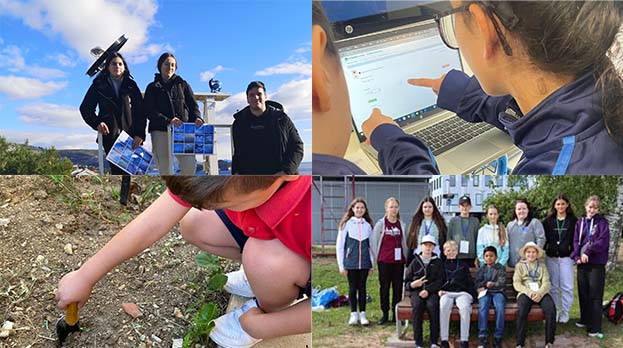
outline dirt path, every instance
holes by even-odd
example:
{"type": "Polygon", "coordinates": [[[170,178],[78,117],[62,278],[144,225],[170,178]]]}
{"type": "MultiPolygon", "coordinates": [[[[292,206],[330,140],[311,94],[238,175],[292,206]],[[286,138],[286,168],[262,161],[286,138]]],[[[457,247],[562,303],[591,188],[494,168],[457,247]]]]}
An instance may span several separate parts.
{"type": "MultiPolygon", "coordinates": [[[[73,179],[64,188],[50,178],[41,176],[2,176],[0,180],[0,219],[9,219],[8,224],[0,223],[0,325],[7,319],[15,323],[14,330],[8,338],[0,338],[0,347],[52,347],[56,343],[55,323],[62,313],[55,307],[55,290],[59,279],[68,272],[75,269],[100,248],[158,195],[143,194],[126,208],[122,207],[112,197],[118,189],[120,180],[116,178],[95,178],[73,179]]],[[[170,234],[135,258],[121,265],[96,285],[92,297],[80,313],[81,333],[72,334],[66,347],[170,347],[173,338],[182,338],[191,317],[191,312],[202,299],[215,300],[223,310],[228,302],[222,293],[205,293],[205,273],[195,265],[194,258],[198,250],[184,242],[176,227],[170,234]],[[121,310],[121,303],[137,303],[143,315],[134,319],[121,310]],[[176,307],[182,313],[175,315],[176,307]]],[[[142,178],[138,180],[143,188],[158,188],[153,192],[163,192],[158,178],[142,178]]],[[[227,271],[235,266],[227,264],[227,271]]]]}

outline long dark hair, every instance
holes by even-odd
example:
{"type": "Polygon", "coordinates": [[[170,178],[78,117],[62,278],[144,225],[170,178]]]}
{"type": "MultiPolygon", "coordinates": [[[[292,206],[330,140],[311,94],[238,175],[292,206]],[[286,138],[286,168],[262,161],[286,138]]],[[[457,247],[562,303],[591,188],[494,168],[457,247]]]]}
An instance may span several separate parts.
{"type": "Polygon", "coordinates": [[[160,72],[160,69],[163,63],[166,59],[170,57],[174,59],[175,61],[175,70],[176,74],[179,68],[176,57],[172,54],[174,53],[166,52],[162,54],[161,55],[158,60],[157,65],[157,71],[160,72]]]}
{"type": "Polygon", "coordinates": [[[433,211],[432,218],[439,231],[439,239],[437,242],[438,244],[442,240],[446,240],[447,230],[446,226],[445,221],[442,216],[437,207],[433,198],[427,195],[420,203],[415,213],[412,218],[411,224],[410,224],[407,242],[408,247],[413,249],[417,248],[419,236],[419,232],[421,225],[423,218],[424,220],[423,207],[424,203],[431,203],[433,207],[433,211]]]}
{"type": "Polygon", "coordinates": [[[518,203],[522,203],[526,204],[528,210],[528,214],[526,219],[524,221],[524,225],[527,226],[531,222],[534,217],[533,211],[527,199],[525,198],[520,198],[516,200],[515,205],[513,209],[512,218],[514,220],[518,220],[516,213],[516,206],[518,203]]]}
{"type": "Polygon", "coordinates": [[[364,198],[360,197],[356,197],[349,205],[347,210],[341,220],[338,226],[340,230],[341,229],[342,229],[346,222],[353,216],[354,216],[353,208],[357,203],[361,203],[363,204],[365,208],[365,212],[362,218],[368,222],[372,227],[373,223],[373,222],[369,214],[369,210],[366,202],[364,198]]]}
{"type": "Polygon", "coordinates": [[[555,208],[555,205],[558,200],[562,200],[566,202],[567,204],[566,215],[571,217],[575,216],[573,209],[572,209],[570,201],[568,197],[563,193],[559,193],[556,197],[552,202],[552,203],[547,216],[548,218],[557,215],[557,212],[555,208]]]}
{"type": "Polygon", "coordinates": [[[125,69],[124,70],[123,77],[128,77],[133,78],[130,72],[130,70],[125,59],[124,58],[119,52],[117,52],[108,56],[108,57],[105,62],[105,67],[98,75],[98,77],[106,77],[110,76],[110,72],[108,69],[110,64],[114,58],[120,58],[122,61],[125,69]]]}
{"type": "MultiPolygon", "coordinates": [[[[615,39],[623,22],[623,3],[618,1],[478,1],[496,25],[500,24],[520,41],[531,62],[539,69],[550,73],[570,75],[576,78],[592,71],[595,81],[595,89],[601,93],[601,104],[605,125],[612,140],[623,146],[623,80],[613,63],[612,57],[617,57],[623,49],[615,39]]],[[[501,32],[496,28],[506,55],[512,55],[512,50],[501,32]]]]}

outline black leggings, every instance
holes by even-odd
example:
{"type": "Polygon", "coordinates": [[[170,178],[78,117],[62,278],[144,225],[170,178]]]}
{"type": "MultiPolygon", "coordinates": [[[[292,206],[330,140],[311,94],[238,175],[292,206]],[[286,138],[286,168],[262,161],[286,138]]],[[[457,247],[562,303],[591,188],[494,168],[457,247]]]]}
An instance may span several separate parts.
{"type": "Polygon", "coordinates": [[[582,264],[577,266],[577,274],[578,290],[580,309],[580,322],[586,325],[589,333],[595,333],[602,332],[602,305],[605,281],[605,265],[600,265],[582,264]]]}
{"type": "Polygon", "coordinates": [[[426,309],[428,312],[430,324],[430,345],[438,343],[440,329],[439,302],[439,296],[435,293],[429,293],[428,297],[424,299],[419,296],[417,291],[413,291],[411,294],[412,313],[414,338],[416,346],[423,346],[423,314],[426,309]]]}
{"type": "MultiPolygon", "coordinates": [[[[517,297],[518,314],[516,320],[517,334],[517,345],[523,346],[525,342],[527,318],[530,311],[531,307],[535,302],[526,295],[522,294],[517,297]]],[[[545,316],[545,343],[554,343],[556,324],[556,308],[553,300],[549,294],[545,294],[539,303],[545,316]]]]}
{"type": "Polygon", "coordinates": [[[384,315],[387,315],[389,311],[389,297],[390,285],[392,289],[391,311],[393,312],[397,303],[401,301],[402,297],[403,280],[404,270],[404,263],[378,263],[378,268],[380,291],[380,298],[381,308],[384,315]]]}
{"type": "Polygon", "coordinates": [[[369,269],[356,269],[354,270],[347,270],[347,276],[349,284],[349,300],[351,312],[357,312],[357,304],[359,304],[359,311],[365,311],[366,307],[366,299],[367,295],[366,286],[366,282],[368,277],[369,269]]]}

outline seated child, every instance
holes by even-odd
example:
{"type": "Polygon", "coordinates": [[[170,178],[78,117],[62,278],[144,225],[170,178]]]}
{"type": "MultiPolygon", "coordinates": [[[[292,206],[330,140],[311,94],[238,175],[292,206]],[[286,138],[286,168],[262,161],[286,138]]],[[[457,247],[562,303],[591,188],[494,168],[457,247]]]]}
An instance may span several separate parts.
{"type": "Polygon", "coordinates": [[[538,260],[544,256],[544,252],[535,242],[528,242],[520,249],[519,253],[522,258],[520,262],[516,264],[513,279],[513,285],[518,294],[517,298],[518,312],[516,320],[517,326],[517,348],[523,348],[525,343],[527,316],[533,303],[539,303],[545,316],[545,348],[552,348],[555,336],[556,316],[556,309],[553,300],[549,294],[550,287],[549,274],[547,268],[544,263],[538,260]]]}
{"type": "Polygon", "coordinates": [[[443,250],[446,257],[444,264],[445,282],[442,286],[439,292],[440,304],[440,324],[441,348],[449,348],[449,325],[451,310],[455,302],[459,310],[460,318],[460,332],[461,348],[468,348],[469,332],[471,312],[471,305],[475,294],[473,281],[469,269],[470,259],[459,260],[457,257],[458,253],[458,246],[454,240],[449,240],[444,243],[443,250]]]}
{"type": "Polygon", "coordinates": [[[430,334],[431,348],[438,348],[439,324],[439,299],[438,292],[444,281],[443,266],[443,262],[433,251],[437,243],[435,237],[431,235],[427,235],[422,238],[421,247],[421,252],[415,255],[406,272],[405,277],[405,290],[409,292],[413,311],[413,329],[416,348],[421,348],[423,345],[423,315],[425,308],[428,312],[430,321],[430,334]]]}
{"type": "Polygon", "coordinates": [[[116,266],[138,254],[163,237],[178,221],[185,240],[210,253],[242,262],[251,292],[257,298],[247,302],[240,308],[217,319],[209,337],[222,347],[251,347],[262,339],[307,332],[311,332],[310,302],[306,300],[290,305],[298,298],[302,289],[309,287],[311,256],[311,176],[246,176],[216,177],[172,176],[164,178],[169,188],[143,212],[112,238],[108,243],[77,270],[66,275],[60,280],[56,297],[58,307],[64,309],[68,304],[77,302],[80,308],[86,303],[95,284],[116,266]]]}
{"type": "Polygon", "coordinates": [[[479,344],[478,348],[484,348],[488,347],[488,328],[489,311],[492,302],[495,309],[496,318],[495,323],[494,344],[494,348],[502,348],[502,342],[504,326],[504,319],[506,299],[504,292],[506,279],[506,266],[496,262],[497,260],[497,247],[489,245],[484,250],[484,263],[479,269],[476,278],[476,285],[478,293],[479,307],[478,323],[479,327],[479,344]]]}

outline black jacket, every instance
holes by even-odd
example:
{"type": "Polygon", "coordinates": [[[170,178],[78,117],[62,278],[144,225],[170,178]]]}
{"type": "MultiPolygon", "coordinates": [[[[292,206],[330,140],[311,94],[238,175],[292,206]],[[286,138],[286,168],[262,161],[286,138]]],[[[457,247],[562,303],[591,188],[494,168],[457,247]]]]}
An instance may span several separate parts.
{"type": "MultiPolygon", "coordinates": [[[[286,174],[294,174],[298,173],[298,168],[302,160],[304,152],[304,145],[294,125],[279,103],[267,101],[265,113],[261,117],[270,117],[275,138],[278,139],[279,158],[280,168],[272,168],[273,173],[282,172],[286,174]]],[[[232,161],[232,174],[255,174],[266,173],[266,168],[251,168],[240,158],[254,154],[258,149],[258,144],[254,144],[246,141],[252,118],[256,117],[251,113],[249,105],[232,116],[235,118],[232,127],[232,131],[234,146],[234,151],[232,161]]]]}
{"type": "Polygon", "coordinates": [[[483,264],[479,269],[476,276],[476,289],[481,288],[486,288],[486,283],[489,281],[493,282],[493,286],[491,289],[487,289],[488,292],[500,292],[504,293],[506,286],[506,266],[502,265],[498,263],[496,263],[491,266],[492,270],[488,269],[486,264],[483,264]]]}
{"type": "Polygon", "coordinates": [[[433,293],[436,294],[441,288],[445,281],[445,275],[443,269],[443,261],[433,253],[433,257],[427,266],[425,267],[420,255],[415,255],[412,261],[407,268],[404,280],[406,291],[414,292],[418,293],[422,290],[427,290],[429,294],[433,293]],[[424,276],[426,276],[427,282],[422,287],[416,288],[411,288],[410,283],[415,280],[422,278],[424,276]]]}
{"type": "Polygon", "coordinates": [[[105,144],[112,144],[122,130],[129,134],[131,137],[138,136],[145,141],[145,132],[146,120],[142,111],[143,100],[139,89],[134,79],[128,76],[124,77],[119,92],[119,97],[116,96],[114,88],[108,78],[108,74],[99,74],[93,81],[84,98],[80,107],[80,111],[84,120],[92,129],[97,130],[98,125],[103,122],[108,126],[110,133],[104,137],[105,144]],[[96,115],[96,107],[99,107],[99,111],[96,115]]]}
{"type": "Polygon", "coordinates": [[[162,79],[161,74],[157,73],[154,78],[154,81],[149,84],[145,92],[145,97],[144,101],[146,118],[149,119],[149,132],[155,131],[166,131],[168,125],[175,116],[184,122],[195,122],[196,118],[201,118],[199,108],[194,96],[193,91],[189,84],[178,75],[174,75],[166,84],[162,79]]]}
{"type": "Polygon", "coordinates": [[[543,222],[546,240],[544,247],[547,256],[552,257],[570,257],[573,251],[573,242],[575,227],[577,220],[575,216],[568,214],[562,227],[561,239],[559,239],[559,233],[557,229],[556,214],[555,214],[546,218],[543,222]]]}
{"type": "Polygon", "coordinates": [[[452,260],[447,259],[444,261],[444,265],[443,272],[444,270],[445,281],[441,288],[441,290],[449,292],[466,292],[475,297],[476,293],[474,283],[469,268],[468,261],[456,259],[452,260]]]}

